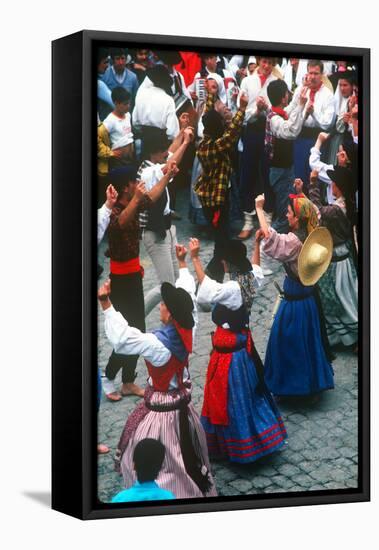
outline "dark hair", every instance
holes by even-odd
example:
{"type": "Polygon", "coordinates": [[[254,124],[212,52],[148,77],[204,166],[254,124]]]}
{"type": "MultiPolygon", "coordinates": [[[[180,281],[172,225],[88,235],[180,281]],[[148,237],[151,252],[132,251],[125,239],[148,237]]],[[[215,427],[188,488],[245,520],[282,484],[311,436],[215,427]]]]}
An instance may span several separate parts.
{"type": "Polygon", "coordinates": [[[211,139],[215,140],[219,138],[223,135],[225,127],[224,119],[221,114],[214,110],[210,110],[202,117],[202,121],[204,126],[204,134],[208,135],[211,139]]]}
{"type": "Polygon", "coordinates": [[[169,148],[169,141],[165,130],[154,127],[149,127],[145,126],[142,130],[142,141],[143,157],[148,158],[152,154],[165,151],[169,148]]]}
{"type": "Polygon", "coordinates": [[[98,48],[97,53],[97,64],[98,64],[103,60],[108,58],[109,56],[109,50],[105,48],[98,48]]]}
{"type": "Polygon", "coordinates": [[[137,170],[134,165],[130,164],[130,165],[125,166],[111,170],[108,175],[108,182],[112,184],[115,188],[119,196],[121,196],[126,186],[128,186],[130,182],[133,182],[137,180],[137,170]]]}
{"type": "Polygon", "coordinates": [[[136,446],[133,453],[133,460],[138,482],[142,483],[144,482],[153,481],[157,478],[165,457],[165,446],[159,441],[151,438],[147,438],[140,441],[136,446]]]}
{"type": "Polygon", "coordinates": [[[115,103],[125,103],[129,101],[131,96],[129,92],[124,88],[119,86],[114,88],[111,93],[112,101],[115,103]]]}
{"type": "Polygon", "coordinates": [[[127,50],[124,48],[117,48],[113,47],[115,48],[111,48],[110,53],[112,59],[113,59],[117,56],[127,56],[127,50]]]}
{"type": "Polygon", "coordinates": [[[267,94],[272,106],[277,107],[285,96],[288,90],[287,84],[284,80],[278,79],[271,82],[270,83],[267,88],[267,94]]]}
{"type": "Polygon", "coordinates": [[[307,67],[307,71],[309,68],[310,67],[319,67],[322,74],[324,71],[324,65],[322,61],[320,60],[308,60],[307,67]]]}

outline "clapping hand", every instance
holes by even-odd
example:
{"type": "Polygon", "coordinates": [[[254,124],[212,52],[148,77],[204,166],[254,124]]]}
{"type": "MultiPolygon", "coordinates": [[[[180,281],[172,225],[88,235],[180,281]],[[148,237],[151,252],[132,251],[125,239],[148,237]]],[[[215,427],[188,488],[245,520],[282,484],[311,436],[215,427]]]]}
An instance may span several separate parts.
{"type": "Polygon", "coordinates": [[[191,238],[189,242],[189,246],[190,254],[192,259],[197,258],[199,255],[200,248],[200,244],[199,240],[195,238],[191,238]]]}
{"type": "Polygon", "coordinates": [[[175,248],[176,252],[176,256],[178,260],[179,264],[185,262],[185,259],[188,251],[186,247],[184,245],[178,244],[177,244],[175,248]]]}
{"type": "Polygon", "coordinates": [[[256,102],[257,109],[260,111],[266,110],[268,106],[266,101],[262,96],[258,96],[256,102]]]}
{"type": "Polygon", "coordinates": [[[189,127],[185,128],[183,133],[184,137],[184,143],[191,143],[194,139],[194,131],[193,127],[187,126],[189,127]]]}
{"type": "Polygon", "coordinates": [[[145,183],[142,181],[140,181],[136,186],[134,195],[138,202],[139,202],[143,199],[147,192],[145,187],[145,183]]]}
{"type": "Polygon", "coordinates": [[[179,171],[176,161],[172,160],[168,160],[166,166],[166,174],[168,175],[170,179],[174,177],[179,171]]]}
{"type": "Polygon", "coordinates": [[[255,234],[255,241],[256,243],[260,243],[263,238],[264,240],[265,236],[265,232],[261,228],[257,230],[255,234]]]}
{"type": "Polygon", "coordinates": [[[295,188],[296,194],[301,194],[303,191],[303,182],[300,178],[296,178],[294,181],[293,187],[295,188]]]}
{"type": "Polygon", "coordinates": [[[240,109],[245,110],[248,104],[249,100],[247,95],[242,92],[240,96],[239,102],[240,106],[240,109]]]}
{"type": "Polygon", "coordinates": [[[118,193],[111,183],[107,188],[106,191],[106,207],[111,211],[113,207],[116,202],[118,197],[118,193]]]}
{"type": "Polygon", "coordinates": [[[301,89],[299,97],[299,101],[300,105],[304,107],[308,100],[307,94],[308,90],[309,89],[305,86],[304,85],[301,89]]]}
{"type": "Polygon", "coordinates": [[[260,194],[262,195],[258,195],[255,199],[255,203],[256,209],[263,209],[265,203],[265,199],[264,194],[260,194]]]}
{"type": "Polygon", "coordinates": [[[318,170],[314,169],[313,169],[310,174],[310,182],[312,183],[316,183],[318,179],[319,174],[318,170]]]}
{"type": "Polygon", "coordinates": [[[104,282],[102,286],[98,289],[98,298],[100,302],[104,302],[108,301],[111,290],[111,282],[109,278],[108,280],[104,282]]]}

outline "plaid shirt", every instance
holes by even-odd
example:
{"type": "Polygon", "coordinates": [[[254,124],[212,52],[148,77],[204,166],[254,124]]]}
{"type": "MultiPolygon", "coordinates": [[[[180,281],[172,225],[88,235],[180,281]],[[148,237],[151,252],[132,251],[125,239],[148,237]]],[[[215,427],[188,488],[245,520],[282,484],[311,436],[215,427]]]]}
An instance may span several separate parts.
{"type": "MultiPolygon", "coordinates": [[[[194,189],[203,205],[209,207],[219,207],[224,204],[232,170],[232,166],[230,156],[230,152],[239,138],[242,125],[244,118],[244,111],[238,110],[224,134],[218,140],[213,140],[206,136],[200,143],[198,149],[197,154],[202,167],[202,173],[199,177],[195,185],[194,189]]],[[[205,112],[214,107],[215,96],[208,94],[205,112]]]]}

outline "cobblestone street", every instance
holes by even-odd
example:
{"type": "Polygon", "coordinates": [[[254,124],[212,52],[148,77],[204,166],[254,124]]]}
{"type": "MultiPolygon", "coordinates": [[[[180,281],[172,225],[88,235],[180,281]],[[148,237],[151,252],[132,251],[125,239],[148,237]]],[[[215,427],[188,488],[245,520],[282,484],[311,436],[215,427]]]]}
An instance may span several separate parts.
{"type": "MultiPolygon", "coordinates": [[[[357,356],[349,352],[338,352],[333,365],[335,373],[335,389],[323,393],[316,404],[307,399],[282,400],[279,404],[288,434],[287,444],[282,450],[248,466],[234,465],[228,462],[213,462],[212,467],[219,495],[238,495],[332,489],[355,488],[358,484],[358,441],[357,428],[358,414],[357,405],[358,393],[357,356]]],[[[113,455],[126,419],[139,400],[134,397],[128,397],[117,403],[112,403],[103,398],[99,415],[99,441],[110,446],[111,452],[98,458],[98,496],[104,502],[109,502],[112,496],[122,489],[122,478],[114,470],[113,455]]],[[[275,273],[266,278],[264,287],[258,292],[252,309],[251,328],[256,347],[263,361],[269,335],[272,312],[277,293],[273,281],[282,286],[285,272],[278,262],[268,261],[268,265],[275,273]]],[[[200,414],[205,377],[211,346],[210,333],[215,329],[209,313],[199,312],[199,326],[193,354],[190,360],[190,372],[193,385],[193,403],[200,414]]],[[[196,236],[201,240],[201,257],[205,265],[211,257],[213,246],[205,230],[191,224],[187,218],[189,196],[182,190],[178,210],[184,219],[175,223],[179,242],[187,245],[189,237],[196,236]]],[[[104,334],[102,314],[99,310],[99,366],[104,369],[112,349],[104,334]]],[[[157,284],[155,272],[141,244],[141,260],[145,269],[144,286],[145,292],[157,284]]],[[[144,386],[147,377],[144,361],[139,359],[137,383],[144,386]]],[[[147,319],[147,330],[158,327],[159,322],[158,307],[147,319]]],[[[104,264],[103,281],[108,272],[108,260],[103,256],[107,245],[104,241],[100,248],[99,261],[104,264]]],[[[189,267],[193,272],[190,260],[189,267]]]]}

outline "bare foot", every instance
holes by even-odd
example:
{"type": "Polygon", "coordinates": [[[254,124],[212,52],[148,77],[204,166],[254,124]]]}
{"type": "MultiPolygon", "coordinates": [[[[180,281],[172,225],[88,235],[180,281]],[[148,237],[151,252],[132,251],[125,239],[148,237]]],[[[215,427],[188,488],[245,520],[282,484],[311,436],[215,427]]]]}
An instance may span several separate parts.
{"type": "Polygon", "coordinates": [[[100,454],[105,454],[109,452],[111,450],[106,445],[102,444],[98,444],[97,447],[97,453],[100,454]]]}
{"type": "Polygon", "coordinates": [[[119,401],[123,398],[122,397],[120,393],[121,392],[116,391],[108,394],[106,394],[106,398],[110,401],[115,402],[119,401]]]}
{"type": "Polygon", "coordinates": [[[126,396],[135,395],[139,397],[143,397],[144,395],[144,390],[140,387],[137,385],[133,383],[124,383],[123,385],[122,383],[121,394],[122,396],[126,396]]]}

